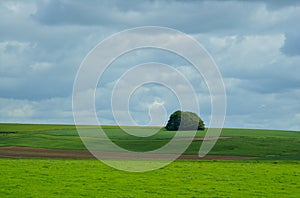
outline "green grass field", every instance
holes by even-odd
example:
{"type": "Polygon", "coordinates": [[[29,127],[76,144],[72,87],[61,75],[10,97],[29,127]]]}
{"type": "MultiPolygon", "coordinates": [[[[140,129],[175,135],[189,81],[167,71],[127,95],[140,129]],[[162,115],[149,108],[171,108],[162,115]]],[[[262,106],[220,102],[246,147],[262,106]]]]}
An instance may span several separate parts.
{"type": "Polygon", "coordinates": [[[187,197],[297,197],[300,193],[299,182],[300,184],[300,175],[299,162],[291,162],[287,163],[283,161],[277,162],[273,161],[263,162],[253,162],[193,161],[177,161],[164,168],[155,171],[143,173],[133,173],[118,171],[107,166],[96,160],[57,160],[35,159],[23,159],[19,160],[9,159],[0,159],[1,175],[0,186],[1,184],[0,193],[1,197],[76,197],[80,196],[93,197],[176,197],[180,196],[187,197]]]}
{"type": "MultiPolygon", "coordinates": [[[[293,131],[259,130],[237,129],[223,129],[221,136],[237,136],[238,138],[219,140],[215,146],[209,154],[219,155],[250,156],[256,156],[262,159],[271,159],[276,160],[281,159],[300,160],[300,133],[293,131]]],[[[0,132],[17,132],[6,135],[0,135],[0,146],[21,146],[43,148],[79,150],[86,150],[74,126],[70,125],[26,125],[4,124],[0,124],[0,132]]],[[[129,135],[117,127],[106,126],[104,129],[107,135],[118,145],[129,150],[138,151],[148,151],[159,148],[165,144],[173,137],[176,132],[165,131],[165,129],[161,129],[157,134],[146,138],[136,137],[129,135]]],[[[93,130],[91,126],[83,126],[87,136],[85,138],[91,142],[99,142],[104,141],[99,137],[95,137],[89,133],[93,130]]],[[[202,141],[194,141],[186,151],[185,154],[197,154],[201,145],[202,141]]],[[[153,128],[149,127],[127,127],[131,130],[139,130],[146,134],[153,128]]],[[[188,137],[189,131],[182,131],[181,137],[188,137]]],[[[205,131],[199,131],[196,136],[201,137],[205,136],[205,131]]]]}
{"type": "MultiPolygon", "coordinates": [[[[224,197],[298,197],[300,193],[299,185],[300,181],[300,132],[290,131],[235,129],[222,129],[222,136],[236,136],[237,138],[219,140],[213,149],[209,154],[220,155],[257,156],[257,159],[238,161],[176,161],[161,169],[144,173],[132,173],[115,170],[94,159],[87,160],[71,159],[18,159],[0,158],[0,172],[1,176],[0,183],[0,197],[76,197],[80,196],[93,197],[224,197]]],[[[68,125],[32,125],[0,124],[0,132],[16,132],[14,133],[0,133],[0,147],[9,146],[21,146],[41,148],[66,149],[85,149],[74,126],[68,125]]],[[[117,127],[105,126],[105,131],[116,144],[131,150],[142,151],[154,149],[166,143],[173,137],[175,132],[169,132],[162,129],[158,134],[145,138],[135,138],[125,133],[117,127]]],[[[202,141],[194,141],[185,153],[190,154],[197,154],[202,141]]],[[[128,130],[139,130],[146,134],[152,128],[142,127],[129,127],[128,130]]],[[[92,140],[101,142],[101,137],[86,136],[92,140]]],[[[205,131],[198,131],[197,137],[205,136],[205,131]]],[[[82,126],[88,134],[92,126],[82,126]]],[[[181,137],[186,137],[189,131],[181,132],[181,137]]]]}

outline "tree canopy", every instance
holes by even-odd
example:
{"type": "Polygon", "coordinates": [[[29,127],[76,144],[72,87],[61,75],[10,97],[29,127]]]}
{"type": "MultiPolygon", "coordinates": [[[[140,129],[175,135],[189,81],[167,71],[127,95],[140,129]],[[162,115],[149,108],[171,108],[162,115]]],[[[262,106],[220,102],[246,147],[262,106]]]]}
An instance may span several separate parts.
{"type": "Polygon", "coordinates": [[[188,112],[180,111],[179,110],[171,114],[168,122],[165,128],[170,131],[185,130],[204,130],[205,128],[204,122],[201,119],[198,115],[192,112],[188,112]]]}

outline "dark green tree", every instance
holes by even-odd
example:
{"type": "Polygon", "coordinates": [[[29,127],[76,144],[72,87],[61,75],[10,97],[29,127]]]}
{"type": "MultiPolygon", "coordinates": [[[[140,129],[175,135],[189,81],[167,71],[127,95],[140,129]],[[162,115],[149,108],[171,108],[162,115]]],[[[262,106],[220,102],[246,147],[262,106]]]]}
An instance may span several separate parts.
{"type": "Polygon", "coordinates": [[[180,111],[179,110],[171,114],[171,115],[167,124],[165,128],[170,131],[185,130],[204,130],[205,128],[204,122],[201,119],[198,115],[192,112],[188,112],[180,111]]]}

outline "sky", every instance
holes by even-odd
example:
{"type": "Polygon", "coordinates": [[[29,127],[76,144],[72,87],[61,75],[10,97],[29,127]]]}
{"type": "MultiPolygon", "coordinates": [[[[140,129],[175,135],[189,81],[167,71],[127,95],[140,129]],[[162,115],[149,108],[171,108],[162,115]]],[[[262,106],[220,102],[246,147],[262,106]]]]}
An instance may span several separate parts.
{"type": "MultiPolygon", "coordinates": [[[[300,130],[300,17],[300,2],[295,0],[280,1],[254,0],[232,1],[228,0],[198,1],[173,1],[169,0],[155,1],[120,1],[38,0],[18,1],[1,0],[0,8],[0,123],[74,123],[72,109],[72,98],[73,84],[80,65],[88,53],[100,42],[109,36],[125,29],[143,26],[161,26],[175,29],[187,34],[197,40],[209,52],[219,69],[225,85],[227,98],[227,109],[224,127],[300,130]]],[[[201,75],[195,73],[191,64],[171,53],[162,50],[146,49],[137,50],[119,57],[106,72],[96,90],[96,110],[101,124],[116,124],[111,108],[112,88],[122,74],[132,66],[146,62],[158,62],[172,66],[188,78],[195,89],[199,100],[201,117],[208,126],[211,110],[210,93],[201,75]]],[[[158,84],[143,85],[133,93],[129,102],[130,115],[139,125],[146,125],[153,122],[149,117],[149,110],[165,108],[165,115],[160,110],[154,111],[153,119],[160,115],[160,124],[166,123],[169,114],[180,108],[176,95],[166,88],[158,84]]],[[[171,74],[166,76],[170,81],[174,80],[171,74]]],[[[143,72],[135,75],[142,76],[143,72]]],[[[117,114],[122,112],[115,109],[117,114]]]]}

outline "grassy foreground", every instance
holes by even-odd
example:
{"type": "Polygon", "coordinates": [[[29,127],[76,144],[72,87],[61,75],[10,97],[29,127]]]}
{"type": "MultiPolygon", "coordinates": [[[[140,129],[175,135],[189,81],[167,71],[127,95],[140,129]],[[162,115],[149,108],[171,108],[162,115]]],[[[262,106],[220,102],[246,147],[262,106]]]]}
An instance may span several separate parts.
{"type": "Polygon", "coordinates": [[[96,160],[57,160],[35,159],[0,159],[1,176],[0,183],[0,197],[76,197],[80,196],[93,197],[176,197],[180,196],[187,197],[291,197],[297,197],[300,193],[299,182],[300,184],[300,175],[299,162],[295,161],[286,162],[282,161],[254,162],[256,161],[246,162],[198,161],[177,161],[164,168],[155,171],[143,173],[131,173],[119,171],[109,167],[96,160]]]}

